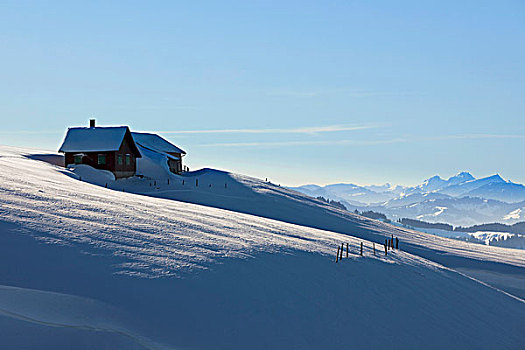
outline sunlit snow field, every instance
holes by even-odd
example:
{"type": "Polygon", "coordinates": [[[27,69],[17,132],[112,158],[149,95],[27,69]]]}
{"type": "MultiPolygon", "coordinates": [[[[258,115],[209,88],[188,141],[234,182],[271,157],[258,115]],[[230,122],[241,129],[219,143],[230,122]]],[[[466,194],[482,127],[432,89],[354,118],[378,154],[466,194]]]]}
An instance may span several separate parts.
{"type": "Polygon", "coordinates": [[[324,348],[334,346],[376,348],[523,348],[525,306],[521,295],[525,266],[525,253],[519,250],[491,247],[457,241],[392,226],[344,212],[274,184],[233,174],[209,170],[169,178],[122,180],[96,185],[78,180],[78,174],[28,157],[33,151],[0,146],[0,342],[8,348],[38,347],[51,349],[130,348],[142,349],[215,348],[324,348]],[[492,284],[489,277],[482,283],[451,269],[466,268],[474,275],[497,274],[502,281],[492,284]],[[392,235],[399,237],[402,250],[390,250],[386,257],[381,242],[392,235]],[[349,243],[350,256],[335,264],[335,252],[341,243],[349,243]],[[364,246],[364,256],[358,255],[361,242],[364,246]]]}

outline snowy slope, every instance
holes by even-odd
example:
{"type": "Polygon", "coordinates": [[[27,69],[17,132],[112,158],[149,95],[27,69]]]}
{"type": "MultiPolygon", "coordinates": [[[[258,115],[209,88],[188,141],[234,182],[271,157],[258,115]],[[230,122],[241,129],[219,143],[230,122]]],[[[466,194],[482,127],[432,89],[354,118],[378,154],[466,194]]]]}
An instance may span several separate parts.
{"type": "MultiPolygon", "coordinates": [[[[169,348],[323,348],[335,346],[398,348],[465,348],[521,347],[525,311],[523,301],[403,250],[373,256],[371,243],[365,239],[215,208],[117,191],[77,180],[76,175],[58,167],[23,157],[24,150],[1,147],[0,152],[0,329],[0,341],[7,348],[112,348],[160,349],[169,348]],[[342,242],[350,243],[351,258],[334,264],[335,247],[342,242]],[[365,246],[365,257],[356,254],[361,241],[365,246]]],[[[187,197],[231,205],[253,203],[248,209],[255,211],[261,201],[262,210],[272,202],[276,213],[289,214],[312,207],[310,213],[321,225],[328,225],[326,215],[338,225],[344,222],[359,235],[380,241],[393,231],[409,249],[434,251],[434,256],[446,254],[462,261],[486,263],[522,272],[525,265],[524,255],[507,249],[471,245],[395,228],[345,213],[282,188],[253,179],[220,173],[205,171],[185,178],[187,183],[199,176],[200,188],[163,189],[160,185],[149,189],[150,193],[186,193],[187,197]],[[206,179],[231,179],[224,188],[217,181],[209,188],[206,179]],[[235,192],[212,192],[219,188],[235,192]]],[[[124,183],[117,181],[109,185],[123,185],[150,188],[148,183],[124,183]]]]}
{"type": "MultiPolygon", "coordinates": [[[[485,278],[485,271],[507,275],[512,279],[519,271],[514,267],[515,263],[525,264],[524,255],[517,252],[496,252],[492,249],[441,238],[386,224],[337,209],[326,203],[262,180],[212,169],[202,169],[182,176],[151,173],[156,176],[152,178],[133,178],[114,181],[107,181],[105,185],[119,191],[132,192],[151,196],[177,200],[241,212],[291,223],[355,236],[382,244],[386,238],[394,234],[400,238],[403,249],[451,268],[468,266],[472,276],[485,278]],[[448,259],[448,254],[456,254],[455,259],[448,259]]],[[[496,282],[497,286],[525,298],[525,283],[506,285],[503,279],[496,282]]],[[[82,173],[84,181],[93,181],[82,173]]],[[[442,205],[440,211],[450,214],[442,205]]],[[[157,160],[149,159],[152,166],[157,160]]],[[[160,163],[159,168],[163,169],[164,164],[160,163]]],[[[94,182],[99,183],[98,176],[94,182]]]]}
{"type": "Polygon", "coordinates": [[[450,261],[442,258],[444,254],[456,253],[458,258],[468,259],[469,264],[490,261],[496,263],[525,266],[525,254],[513,251],[496,251],[492,249],[441,238],[383,223],[344,211],[313,198],[277,185],[254,178],[211,169],[205,169],[180,176],[173,176],[169,184],[166,179],[156,180],[134,178],[116,181],[107,185],[119,191],[133,192],[155,197],[171,199],[241,212],[291,223],[346,234],[381,243],[392,234],[398,236],[404,249],[451,267],[455,267],[450,261]]]}

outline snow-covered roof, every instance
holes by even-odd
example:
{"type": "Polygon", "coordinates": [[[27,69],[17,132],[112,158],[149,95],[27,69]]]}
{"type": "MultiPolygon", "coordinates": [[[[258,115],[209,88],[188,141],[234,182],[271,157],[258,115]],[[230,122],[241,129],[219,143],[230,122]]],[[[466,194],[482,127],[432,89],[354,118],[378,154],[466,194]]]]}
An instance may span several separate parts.
{"type": "Polygon", "coordinates": [[[151,153],[154,153],[156,156],[161,155],[168,158],[169,159],[176,160],[180,160],[180,158],[172,155],[165,152],[160,151],[146,147],[138,143],[136,143],[137,146],[142,156],[151,158],[151,153]]]}
{"type": "Polygon", "coordinates": [[[160,136],[156,134],[147,133],[131,132],[135,142],[136,143],[144,147],[158,152],[169,153],[177,153],[186,154],[186,152],[171,143],[160,136]]]}
{"type": "Polygon", "coordinates": [[[58,152],[87,152],[110,151],[118,151],[128,130],[129,131],[128,127],[124,126],[119,127],[95,127],[91,128],[87,127],[81,127],[69,128],[63,143],[58,152]]]}
{"type": "Polygon", "coordinates": [[[180,160],[180,158],[175,156],[169,155],[171,154],[166,154],[166,155],[169,159],[176,160],[180,160]]]}

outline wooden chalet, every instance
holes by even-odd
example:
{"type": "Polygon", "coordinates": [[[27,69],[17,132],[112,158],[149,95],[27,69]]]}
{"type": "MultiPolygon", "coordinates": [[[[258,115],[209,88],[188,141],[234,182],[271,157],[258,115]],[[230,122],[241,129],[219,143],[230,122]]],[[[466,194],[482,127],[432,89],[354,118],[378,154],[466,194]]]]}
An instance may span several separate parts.
{"type": "Polygon", "coordinates": [[[58,152],[65,153],[65,165],[80,164],[87,164],[97,169],[101,169],[111,171],[117,179],[136,175],[136,162],[137,158],[141,158],[141,154],[128,127],[127,126],[111,127],[96,127],[94,118],[90,122],[90,127],[81,127],[69,128],[63,143],[58,152]]]}

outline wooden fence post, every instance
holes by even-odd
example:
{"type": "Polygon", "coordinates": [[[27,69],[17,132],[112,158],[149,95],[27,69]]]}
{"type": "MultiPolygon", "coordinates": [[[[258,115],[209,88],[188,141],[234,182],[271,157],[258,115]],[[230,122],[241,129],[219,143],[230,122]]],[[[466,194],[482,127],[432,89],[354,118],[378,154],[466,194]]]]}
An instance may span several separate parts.
{"type": "Polygon", "coordinates": [[[349,255],[349,245],[347,242],[346,247],[346,256],[348,259],[349,255]]]}
{"type": "Polygon", "coordinates": [[[376,255],[375,246],[375,242],[373,242],[373,255],[375,256],[376,255]]]}
{"type": "Polygon", "coordinates": [[[339,249],[340,249],[338,245],[336,259],[336,264],[338,262],[339,258],[339,249]]]}
{"type": "Polygon", "coordinates": [[[340,260],[344,259],[343,258],[344,243],[342,243],[340,253],[340,260]]]}
{"type": "Polygon", "coordinates": [[[387,254],[387,240],[385,239],[384,247],[385,251],[385,257],[387,254]]]}
{"type": "Polygon", "coordinates": [[[396,236],[396,249],[398,249],[399,241],[399,240],[396,236]]]}
{"type": "Polygon", "coordinates": [[[394,238],[392,233],[391,238],[391,244],[393,250],[394,247],[394,238]]]}
{"type": "Polygon", "coordinates": [[[361,242],[360,250],[360,254],[362,257],[363,253],[363,242],[361,242]]]}

